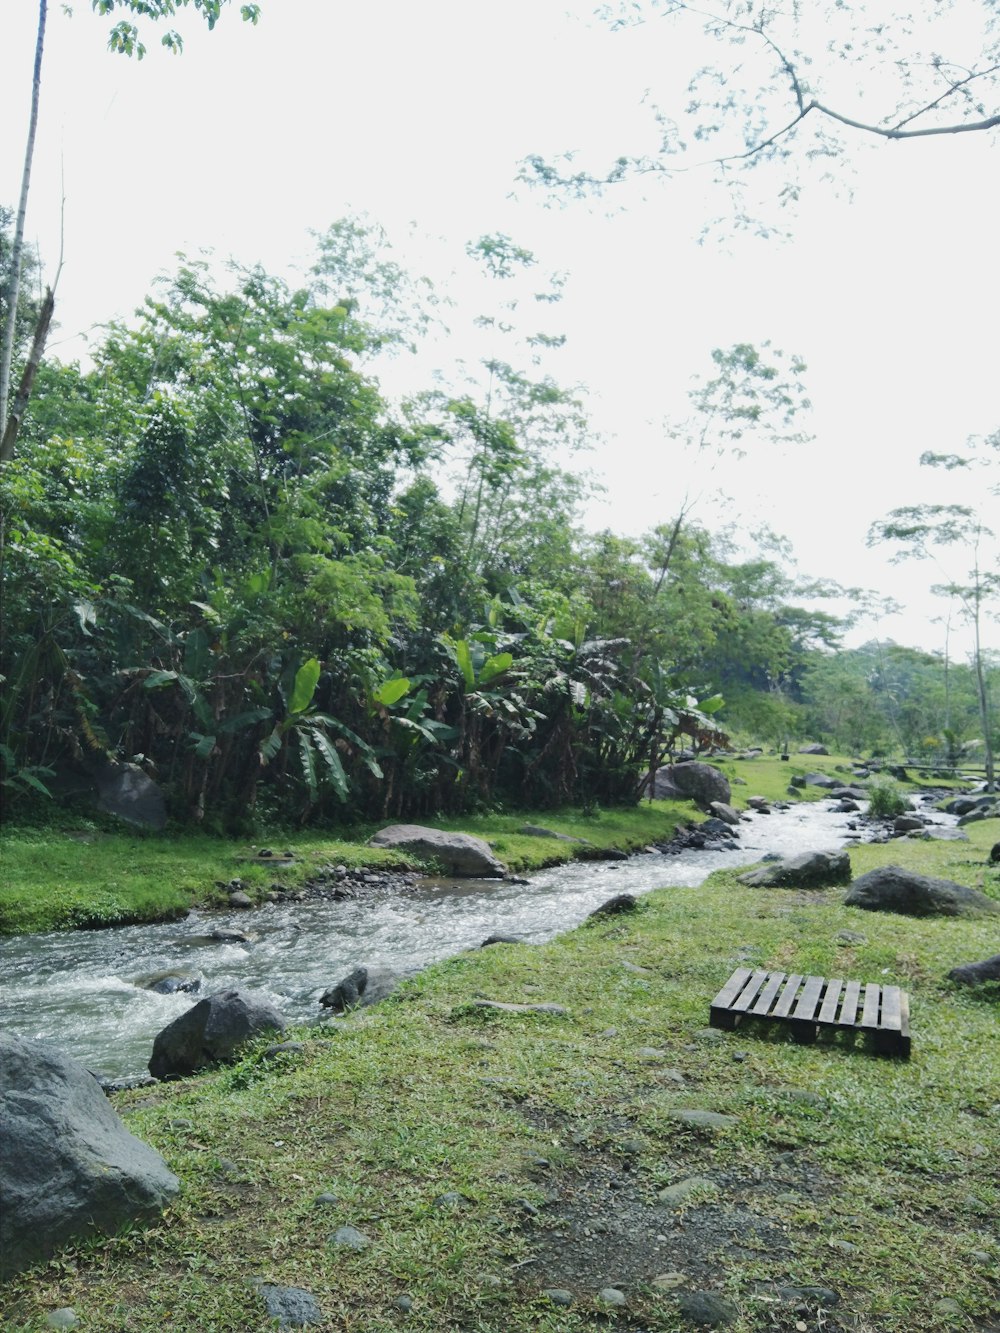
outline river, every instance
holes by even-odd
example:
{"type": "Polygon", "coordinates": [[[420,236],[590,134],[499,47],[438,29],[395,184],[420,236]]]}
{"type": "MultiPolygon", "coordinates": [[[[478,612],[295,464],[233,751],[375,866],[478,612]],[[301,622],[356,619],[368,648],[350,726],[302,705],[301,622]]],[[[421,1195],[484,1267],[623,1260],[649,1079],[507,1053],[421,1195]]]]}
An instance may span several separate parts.
{"type": "Polygon", "coordinates": [[[57,932],[0,939],[0,1022],[7,1030],[51,1041],[101,1075],[116,1079],[144,1073],[156,1033],[190,1006],[197,998],[189,993],[158,994],[137,984],[143,977],[172,969],[200,976],[201,995],[236,986],[264,993],[291,1021],[308,1022],[320,1016],[319,995],[358,965],[383,965],[405,972],[477,946],[490,934],[509,934],[538,944],[574,926],[609,897],[625,891],[637,895],[668,886],[692,890],[716,869],[756,863],[767,852],[786,854],[842,846],[851,839],[850,818],[819,801],[755,816],[740,825],[739,849],[640,854],[623,861],[569,863],[534,874],[528,882],[429,880],[412,889],[351,900],[268,905],[254,911],[193,911],[184,921],[92,931],[57,932]],[[249,942],[208,942],[207,935],[218,926],[250,934],[249,942]]]}

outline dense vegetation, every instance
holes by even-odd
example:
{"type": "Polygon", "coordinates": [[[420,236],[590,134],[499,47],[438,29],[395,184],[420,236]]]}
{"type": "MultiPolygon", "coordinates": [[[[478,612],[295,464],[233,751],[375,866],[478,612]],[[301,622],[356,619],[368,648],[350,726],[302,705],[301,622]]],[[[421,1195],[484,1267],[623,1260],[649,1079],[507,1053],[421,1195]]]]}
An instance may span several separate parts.
{"type": "MultiPolygon", "coordinates": [[[[735,731],[778,745],[807,734],[850,748],[898,751],[954,763],[976,733],[976,701],[968,668],[890,645],[834,655],[841,623],[810,605],[830,587],[797,584],[780,567],[781,541],[764,532],[752,548],[700,526],[686,504],[642,542],[579,530],[575,509],[588,484],[575,463],[589,431],[581,402],[558,386],[541,362],[562,339],[547,333],[517,338],[509,298],[482,325],[510,359],[491,353],[455,388],[435,387],[396,403],[382,391],[374,367],[417,343],[429,325],[434,297],[390,262],[377,234],[350,220],[319,236],[316,264],[297,289],[263,271],[232,266],[221,284],[205,262],[186,263],[147,300],[133,324],[109,327],[88,368],[45,361],[2,486],[3,705],[0,740],[8,799],[33,800],[73,773],[92,775],[108,763],[137,763],[165,787],[173,817],[233,828],[257,813],[299,821],[456,813],[508,804],[605,804],[638,800],[643,773],[681,745],[701,748],[735,731]]],[[[691,442],[720,454],[760,442],[795,439],[804,366],[774,350],[743,345],[713,353],[712,373],[692,395],[691,442]]],[[[481,239],[469,252],[495,284],[535,283],[534,257],[498,235],[481,239]]],[[[533,297],[550,304],[559,294],[551,284],[533,297]]]]}

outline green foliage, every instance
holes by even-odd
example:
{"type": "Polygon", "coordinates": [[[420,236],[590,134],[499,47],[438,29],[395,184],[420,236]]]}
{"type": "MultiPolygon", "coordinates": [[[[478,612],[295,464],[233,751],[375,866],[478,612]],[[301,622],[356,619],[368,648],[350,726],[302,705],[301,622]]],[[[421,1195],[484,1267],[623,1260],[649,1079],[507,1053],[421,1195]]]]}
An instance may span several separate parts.
{"type": "MultiPolygon", "coordinates": [[[[348,218],[318,237],[319,258],[301,287],[236,263],[219,283],[205,262],[182,260],[129,325],[111,325],[89,371],[50,364],[24,426],[21,451],[0,479],[5,545],[0,575],[6,620],[0,671],[6,678],[0,732],[18,788],[41,797],[42,769],[87,776],[108,757],[140,764],[164,788],[173,818],[238,829],[257,819],[315,822],[453,815],[517,803],[594,808],[637,802],[646,774],[683,746],[702,752],[721,742],[734,722],[782,740],[798,732],[806,663],[836,640],[833,620],[795,605],[802,588],[780,572],[774,538],[741,559],[683,512],[642,542],[575,531],[575,510],[586,484],[562,465],[587,439],[582,404],[556,384],[541,361],[557,344],[517,329],[519,302],[559,296],[558,276],[539,282],[532,256],[499,235],[470,247],[500,299],[485,322],[498,347],[463,383],[392,406],[365,367],[377,354],[410,346],[430,322],[434,294],[402,273],[378,229],[348,218]],[[452,501],[436,481],[443,466],[457,471],[452,501]]],[[[753,433],[786,439],[803,404],[799,363],[743,344],[713,356],[714,377],[694,395],[701,431],[719,449],[753,433]]]]}
{"type": "Polygon", "coordinates": [[[872,781],[868,789],[869,813],[875,816],[885,818],[897,816],[910,809],[910,804],[896,784],[887,778],[879,778],[872,781]]]}
{"type": "MultiPolygon", "coordinates": [[[[200,14],[209,30],[214,28],[228,0],[91,0],[92,8],[101,16],[112,15],[118,10],[150,22],[173,18],[179,9],[190,7],[200,14]]],[[[111,30],[108,41],[109,50],[140,60],[144,58],[147,48],[141,39],[139,26],[127,18],[115,23],[111,30]]],[[[183,37],[175,29],[168,29],[161,37],[161,44],[172,53],[179,54],[183,49],[183,37]]],[[[260,15],[260,5],[254,3],[239,5],[242,19],[256,25],[260,15]]]]}

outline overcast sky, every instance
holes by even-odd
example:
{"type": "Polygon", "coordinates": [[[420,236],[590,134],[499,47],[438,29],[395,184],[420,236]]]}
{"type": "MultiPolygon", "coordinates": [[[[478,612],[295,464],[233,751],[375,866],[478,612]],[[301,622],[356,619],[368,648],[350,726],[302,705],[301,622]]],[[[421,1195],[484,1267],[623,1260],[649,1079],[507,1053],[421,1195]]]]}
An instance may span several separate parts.
{"type": "MultiPolygon", "coordinates": [[[[942,647],[945,604],[927,595],[927,584],[964,573],[960,559],[942,569],[893,566],[864,543],[870,522],[898,504],[983,496],[917,464],[924,449],[950,451],[999,427],[998,139],[978,135],[868,146],[854,160],[853,193],[807,192],[786,242],[720,229],[699,242],[702,224],[727,206],[704,172],[628,187],[598,203],[560,206],[515,181],[523,157],[572,149],[610,158],[654,142],[644,89],[666,94],[697,55],[655,29],[616,34],[590,17],[590,3],[375,0],[266,0],[256,30],[230,11],[210,36],[185,13],[186,53],[173,58],[155,45],[141,64],[105,52],[108,25],[82,0],[71,19],[56,5],[51,11],[27,234],[51,266],[59,250],[59,194],[65,193],[65,254],[52,351],[77,358],[109,317],[128,316],[179,251],[208,249],[279,272],[309,261],[310,233],[349,213],[364,213],[384,226],[405,265],[461,292],[465,241],[500,230],[537,253],[540,268],[568,271],[565,299],[548,322],[569,339],[554,368],[566,384],[585,383],[598,441],[587,462],[607,490],[587,511],[588,524],[636,535],[672,516],[685,493],[701,494],[701,514],[714,522],[713,490],[722,479],[738,528],[765,522],[791,539],[800,573],[867,587],[908,604],[907,615],[885,619],[876,629],[900,642],[942,647]],[[692,377],[709,370],[711,348],[764,340],[806,359],[815,439],[779,455],[759,451],[705,479],[665,435],[664,422],[684,416],[692,377]]],[[[0,25],[0,198],[13,206],[19,185],[37,10],[34,0],[5,0],[0,25]]],[[[443,363],[469,350],[454,343],[432,349],[443,363]]],[[[1000,647],[995,621],[987,641],[1000,647]]]]}

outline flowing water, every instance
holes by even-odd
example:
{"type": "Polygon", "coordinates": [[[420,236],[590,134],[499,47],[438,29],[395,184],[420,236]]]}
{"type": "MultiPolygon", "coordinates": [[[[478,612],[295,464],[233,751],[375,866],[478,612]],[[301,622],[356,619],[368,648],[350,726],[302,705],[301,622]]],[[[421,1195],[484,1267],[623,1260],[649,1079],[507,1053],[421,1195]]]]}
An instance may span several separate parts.
{"type": "Polygon", "coordinates": [[[624,861],[570,863],[534,874],[529,882],[430,880],[410,889],[353,900],[268,905],[256,911],[193,911],[184,921],[93,931],[60,932],[0,939],[0,1022],[6,1030],[51,1041],[101,1074],[115,1079],[144,1072],[156,1033],[195,1002],[191,993],[158,994],[137,983],[160,971],[183,971],[201,979],[200,995],[235,986],[264,993],[291,1021],[314,1021],[320,1014],[319,995],[357,965],[383,965],[406,972],[479,945],[489,934],[508,934],[538,944],[576,925],[610,896],[626,892],[640,894],[668,886],[691,890],[716,869],[755,863],[768,851],[785,855],[843,845],[851,836],[847,816],[816,803],[754,816],[740,825],[739,850],[641,854],[624,861]],[[208,934],[219,926],[251,935],[247,943],[210,941],[208,934]]]}

